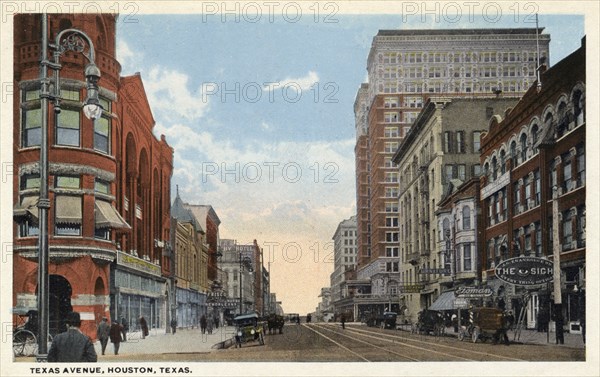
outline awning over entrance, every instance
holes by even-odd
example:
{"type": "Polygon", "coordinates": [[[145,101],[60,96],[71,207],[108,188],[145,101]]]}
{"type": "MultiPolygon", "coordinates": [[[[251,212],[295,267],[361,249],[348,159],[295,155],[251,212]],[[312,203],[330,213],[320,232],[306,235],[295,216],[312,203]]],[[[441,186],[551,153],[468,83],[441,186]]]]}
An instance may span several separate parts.
{"type": "Polygon", "coordinates": [[[131,228],[114,207],[108,202],[96,200],[95,205],[95,225],[97,229],[106,228],[120,228],[131,229],[131,228]]]}
{"type": "Polygon", "coordinates": [[[454,310],[454,304],[455,296],[454,291],[448,291],[442,293],[437,299],[428,309],[433,310],[441,311],[446,310],[454,310]]]}
{"type": "Polygon", "coordinates": [[[28,218],[37,223],[38,221],[38,210],[37,205],[39,198],[38,196],[27,196],[22,198],[21,204],[16,204],[13,210],[13,217],[18,218],[28,218]]]}
{"type": "Polygon", "coordinates": [[[82,201],[81,197],[75,196],[56,196],[56,223],[65,224],[81,224],[82,220],[82,201]]]}

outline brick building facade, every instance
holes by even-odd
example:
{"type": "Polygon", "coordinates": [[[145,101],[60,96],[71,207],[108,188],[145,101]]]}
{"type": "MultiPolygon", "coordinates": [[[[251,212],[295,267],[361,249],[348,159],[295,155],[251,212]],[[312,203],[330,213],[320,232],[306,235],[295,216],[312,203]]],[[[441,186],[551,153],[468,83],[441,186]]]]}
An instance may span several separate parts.
{"type": "MultiPolygon", "coordinates": [[[[140,313],[157,320],[164,309],[164,288],[169,270],[168,251],[164,246],[169,234],[169,192],[173,153],[163,137],[159,141],[151,134],[154,123],[139,76],[120,78],[120,66],[116,58],[116,15],[49,15],[49,35],[52,40],[61,30],[76,28],[87,34],[95,46],[95,61],[101,72],[99,99],[104,110],[101,117],[93,121],[81,115],[86,85],[83,73],[87,62],[82,53],[67,51],[61,56],[61,113],[57,114],[50,108],[48,124],[49,194],[50,205],[48,226],[49,244],[49,317],[51,335],[65,328],[63,321],[67,312],[73,310],[81,313],[82,331],[94,338],[96,324],[103,316],[120,317],[124,294],[133,299],[137,312],[130,312],[130,316],[140,313]],[[124,271],[120,278],[115,271],[124,271]],[[145,302],[151,303],[147,312],[145,302]],[[150,292],[141,287],[152,287],[150,292]]],[[[39,166],[42,125],[40,95],[41,15],[23,15],[14,16],[14,159],[16,175],[13,182],[14,206],[13,302],[16,310],[35,309],[37,305],[37,246],[39,237],[37,200],[40,191],[39,166]]]]}

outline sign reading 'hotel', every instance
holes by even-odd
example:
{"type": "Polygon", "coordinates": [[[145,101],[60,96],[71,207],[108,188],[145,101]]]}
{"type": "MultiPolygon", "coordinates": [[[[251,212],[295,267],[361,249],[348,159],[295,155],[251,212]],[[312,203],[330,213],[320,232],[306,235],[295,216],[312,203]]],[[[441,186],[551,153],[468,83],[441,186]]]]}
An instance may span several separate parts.
{"type": "Polygon", "coordinates": [[[535,285],[547,283],[553,280],[553,271],[554,273],[553,263],[546,259],[534,257],[518,257],[514,258],[508,259],[498,264],[495,270],[496,277],[508,283],[519,285],[535,285]]]}

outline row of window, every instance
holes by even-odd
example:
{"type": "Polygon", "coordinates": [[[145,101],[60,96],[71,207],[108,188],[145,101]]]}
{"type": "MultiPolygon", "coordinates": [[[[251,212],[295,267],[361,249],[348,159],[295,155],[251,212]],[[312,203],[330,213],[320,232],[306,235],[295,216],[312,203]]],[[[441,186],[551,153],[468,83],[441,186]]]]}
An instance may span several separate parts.
{"type": "MultiPolygon", "coordinates": [[[[55,235],[62,236],[81,236],[81,225],[82,213],[81,197],[68,195],[55,195],[55,235]],[[65,216],[61,216],[60,211],[69,213],[65,216]]],[[[81,189],[81,177],[77,176],[64,176],[58,175],[54,177],[54,187],[58,189],[66,189],[77,190],[81,189]]],[[[30,237],[39,235],[39,229],[36,220],[28,218],[19,223],[19,237],[30,237]]],[[[39,174],[26,174],[21,177],[20,184],[20,190],[36,189],[40,189],[40,181],[39,174]]],[[[97,193],[110,195],[110,183],[96,178],[94,191],[97,193]]],[[[109,228],[97,227],[95,230],[95,238],[106,240],[111,240],[111,232],[109,228]]],[[[30,196],[24,195],[21,199],[21,206],[26,207],[37,201],[37,196],[30,196]]]]}
{"type": "MultiPolygon", "coordinates": [[[[427,62],[434,63],[475,63],[480,62],[484,63],[499,62],[528,62],[535,63],[537,54],[533,51],[511,52],[501,52],[496,52],[404,52],[386,52],[378,55],[379,63],[388,64],[411,63],[423,63],[427,62]]],[[[546,53],[542,52],[540,57],[544,58],[546,53]]]]}
{"type": "MultiPolygon", "coordinates": [[[[403,107],[412,108],[422,108],[423,104],[423,97],[419,96],[408,97],[404,97],[403,107]]],[[[384,108],[397,108],[399,105],[399,97],[384,97],[384,108]]]]}
{"type": "Polygon", "coordinates": [[[530,87],[532,78],[527,78],[511,80],[498,79],[479,82],[452,80],[447,81],[443,80],[435,81],[431,80],[425,81],[421,80],[401,82],[394,80],[385,80],[379,83],[377,89],[379,93],[475,93],[490,93],[497,90],[512,93],[525,91],[530,87]]]}
{"type": "MultiPolygon", "coordinates": [[[[387,123],[399,123],[397,122],[412,123],[418,116],[420,112],[409,111],[403,112],[384,112],[384,122],[387,123]]],[[[395,136],[385,136],[388,137],[400,137],[397,133],[395,136]]],[[[388,129],[392,130],[395,129],[391,127],[388,129]]],[[[395,127],[396,133],[398,129],[395,127]]]]}
{"type": "Polygon", "coordinates": [[[535,68],[533,65],[527,66],[513,65],[504,67],[495,65],[491,66],[477,66],[462,67],[459,69],[454,69],[450,67],[443,66],[431,67],[428,69],[424,67],[386,67],[378,71],[378,75],[379,79],[416,78],[462,78],[474,78],[478,77],[485,78],[535,76],[535,68]]]}
{"type": "MultiPolygon", "coordinates": [[[[61,92],[63,101],[61,111],[56,117],[57,121],[55,132],[55,137],[54,144],[58,146],[81,147],[81,110],[80,95],[79,91],[71,90],[62,90],[61,92]]],[[[22,102],[21,135],[21,147],[25,148],[30,147],[35,147],[41,145],[42,131],[42,116],[39,90],[30,90],[23,93],[22,102]]],[[[111,102],[101,97],[100,102],[104,110],[103,116],[94,121],[93,148],[97,151],[107,154],[111,154],[110,147],[111,123],[109,116],[111,109],[111,102]]]]}

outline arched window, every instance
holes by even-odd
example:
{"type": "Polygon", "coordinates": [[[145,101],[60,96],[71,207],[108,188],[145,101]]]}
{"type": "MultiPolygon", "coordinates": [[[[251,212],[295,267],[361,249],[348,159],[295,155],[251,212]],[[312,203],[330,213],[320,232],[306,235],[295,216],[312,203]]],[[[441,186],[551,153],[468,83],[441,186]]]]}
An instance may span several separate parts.
{"type": "Polygon", "coordinates": [[[526,161],[527,157],[527,137],[525,133],[522,133],[520,139],[520,162],[522,162],[526,161]]]}
{"type": "Polygon", "coordinates": [[[566,108],[566,103],[562,102],[559,106],[558,111],[558,124],[556,129],[557,131],[557,139],[562,137],[563,136],[568,132],[569,128],[569,115],[566,108]]]}
{"type": "Polygon", "coordinates": [[[463,230],[470,230],[471,228],[471,214],[470,207],[466,206],[464,206],[462,210],[462,225],[463,230]]]}
{"type": "Polygon", "coordinates": [[[573,94],[573,103],[574,115],[576,123],[576,126],[582,125],[585,120],[585,113],[584,109],[585,107],[585,102],[583,94],[579,89],[573,94]]]}
{"type": "Polygon", "coordinates": [[[492,159],[492,176],[494,182],[498,177],[498,172],[497,159],[495,155],[492,159]]]}
{"type": "Polygon", "coordinates": [[[537,148],[536,146],[538,142],[539,136],[539,128],[537,124],[534,124],[531,129],[532,146],[532,150],[535,155],[537,152],[537,148]]]}
{"type": "Polygon", "coordinates": [[[512,168],[515,168],[518,164],[517,157],[517,153],[516,142],[514,141],[512,141],[510,145],[510,152],[512,163],[512,168]]]}
{"type": "Polygon", "coordinates": [[[506,173],[506,154],[505,150],[501,150],[500,153],[500,173],[502,174],[506,173]]]}

